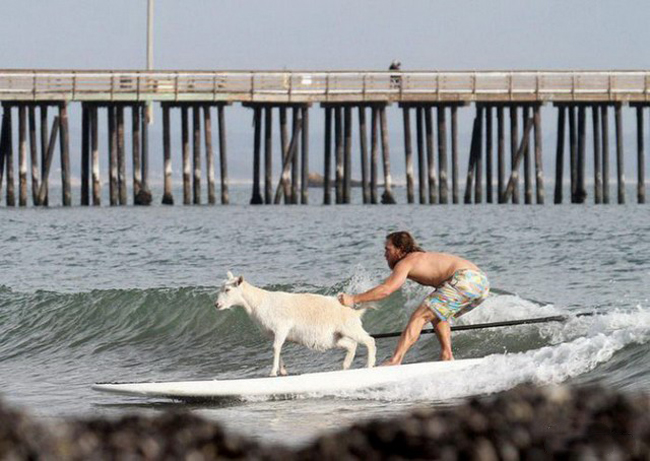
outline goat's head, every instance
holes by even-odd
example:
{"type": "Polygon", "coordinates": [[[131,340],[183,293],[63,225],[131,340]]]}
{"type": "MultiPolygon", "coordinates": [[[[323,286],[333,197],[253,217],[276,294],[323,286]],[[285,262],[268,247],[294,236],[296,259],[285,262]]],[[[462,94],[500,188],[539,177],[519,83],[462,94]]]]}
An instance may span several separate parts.
{"type": "Polygon", "coordinates": [[[232,273],[228,271],[227,278],[223,283],[218,294],[217,299],[215,302],[215,306],[217,310],[222,310],[229,309],[234,306],[242,305],[244,301],[242,293],[242,288],[243,276],[234,277],[232,273]]]}

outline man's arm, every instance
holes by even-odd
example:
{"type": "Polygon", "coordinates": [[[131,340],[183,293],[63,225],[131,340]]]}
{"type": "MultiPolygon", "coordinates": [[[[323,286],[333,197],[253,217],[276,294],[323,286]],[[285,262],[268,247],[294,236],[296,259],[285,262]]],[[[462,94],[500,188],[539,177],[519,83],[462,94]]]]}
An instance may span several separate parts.
{"type": "Polygon", "coordinates": [[[412,265],[410,261],[402,260],[397,264],[389,277],[381,284],[361,294],[351,295],[341,293],[338,297],[339,301],[343,304],[350,307],[357,303],[376,301],[380,300],[388,296],[400,288],[408,277],[412,265]]]}

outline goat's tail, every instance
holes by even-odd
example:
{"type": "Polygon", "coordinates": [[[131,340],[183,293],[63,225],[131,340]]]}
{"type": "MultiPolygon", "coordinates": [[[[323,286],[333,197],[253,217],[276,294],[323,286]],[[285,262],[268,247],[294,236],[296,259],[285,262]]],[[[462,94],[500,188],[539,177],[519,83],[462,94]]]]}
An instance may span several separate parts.
{"type": "Polygon", "coordinates": [[[364,315],[366,311],[370,309],[374,310],[378,308],[375,304],[369,304],[365,303],[362,308],[353,308],[356,314],[357,313],[360,318],[364,315]]]}

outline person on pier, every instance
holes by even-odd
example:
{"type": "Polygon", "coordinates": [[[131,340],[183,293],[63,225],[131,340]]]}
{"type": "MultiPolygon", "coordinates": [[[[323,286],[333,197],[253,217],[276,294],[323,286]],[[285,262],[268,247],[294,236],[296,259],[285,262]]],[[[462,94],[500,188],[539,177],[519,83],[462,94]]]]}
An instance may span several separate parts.
{"type": "Polygon", "coordinates": [[[481,304],[486,298],[489,292],[489,283],[485,274],[473,263],[454,255],[443,253],[426,252],[416,244],[409,232],[402,231],[389,234],[386,238],[384,256],[392,273],[383,283],[363,293],[354,295],[342,293],[338,295],[339,302],[352,308],[355,304],[381,300],[387,297],[401,287],[408,278],[422,285],[435,287],[433,291],[428,295],[414,312],[401,335],[394,353],[383,365],[397,365],[401,364],[407,351],[418,339],[425,324],[431,322],[441,346],[440,360],[453,360],[451,341],[451,328],[447,320],[463,315],[481,304]]]}

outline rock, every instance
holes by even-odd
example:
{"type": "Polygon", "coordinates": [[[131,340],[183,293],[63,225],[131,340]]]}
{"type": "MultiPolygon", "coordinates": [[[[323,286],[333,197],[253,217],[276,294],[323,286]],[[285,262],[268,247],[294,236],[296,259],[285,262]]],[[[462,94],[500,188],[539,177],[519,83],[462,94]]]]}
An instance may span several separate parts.
{"type": "Polygon", "coordinates": [[[306,447],[295,450],[279,446],[261,445],[242,436],[226,433],[221,425],[184,412],[168,412],[155,417],[125,416],[116,420],[93,419],[68,421],[47,426],[35,421],[25,413],[9,408],[0,401],[0,459],[109,460],[115,459],[162,460],[181,459],[195,461],[218,459],[250,459],[288,461],[307,459],[313,460],[364,459],[516,460],[527,459],[650,459],[650,398],[646,395],[627,395],[600,388],[539,388],[532,386],[522,386],[497,395],[476,399],[452,408],[422,408],[392,419],[359,423],[338,432],[325,434],[306,447]]]}

